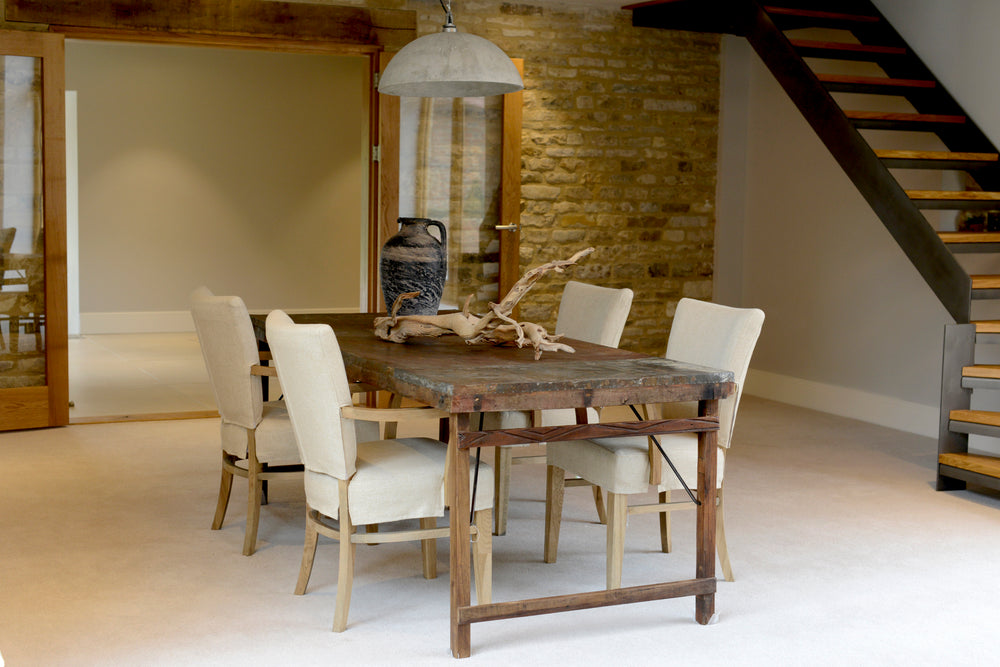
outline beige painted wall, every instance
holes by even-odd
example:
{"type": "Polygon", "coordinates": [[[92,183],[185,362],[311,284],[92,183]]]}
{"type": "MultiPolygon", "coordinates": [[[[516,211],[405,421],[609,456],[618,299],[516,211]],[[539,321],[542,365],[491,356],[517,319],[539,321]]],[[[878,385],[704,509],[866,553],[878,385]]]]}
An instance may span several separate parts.
{"type": "Polygon", "coordinates": [[[361,305],[363,244],[367,201],[367,114],[364,106],[367,59],[359,57],[302,55],[188,47],[69,41],[67,45],[67,89],[78,91],[80,199],[80,298],[84,332],[115,314],[125,322],[131,313],[186,311],[189,291],[202,283],[218,293],[241,294],[250,308],[357,308],[361,305]]]}
{"type": "MultiPolygon", "coordinates": [[[[950,317],[744,39],[732,37],[724,41],[722,119],[720,153],[718,250],[715,293],[730,301],[763,308],[768,313],[747,386],[747,392],[936,437],[943,329],[950,317]]],[[[954,5],[940,0],[875,0],[986,132],[1000,125],[995,89],[981,86],[982,64],[995,62],[999,47],[985,28],[1000,19],[1000,4],[961,0],[954,5]]],[[[913,136],[894,146],[891,132],[874,138],[878,148],[940,149],[936,142],[916,143],[913,136]]],[[[928,175],[910,172],[904,187],[946,189],[954,185],[912,181],[928,175]]],[[[996,266],[975,266],[976,257],[959,257],[975,272],[995,272],[996,266]]],[[[973,317],[993,317],[988,304],[973,302],[973,317]]],[[[865,100],[856,95],[849,106],[863,110],[865,100]]]]}
{"type": "Polygon", "coordinates": [[[763,307],[769,315],[768,332],[757,348],[754,365],[760,369],[891,396],[933,406],[939,391],[941,337],[947,314],[887,231],[763,65],[757,60],[752,66],[748,143],[747,190],[743,279],[744,301],[763,307]]]}
{"type": "Polygon", "coordinates": [[[942,334],[948,315],[762,62],[744,41],[728,42],[725,52],[729,72],[745,77],[739,84],[729,81],[728,96],[724,93],[723,116],[740,113],[729,102],[744,103],[744,136],[721,129],[722,142],[723,164],[734,168],[738,155],[745,166],[744,174],[720,173],[719,197],[743,199],[742,221],[737,206],[720,206],[718,239],[732,238],[738,232],[741,251],[740,263],[717,265],[717,290],[731,298],[737,293],[742,305],[761,307],[768,317],[756,350],[746,392],[928,435],[935,434],[940,378],[942,334]]]}

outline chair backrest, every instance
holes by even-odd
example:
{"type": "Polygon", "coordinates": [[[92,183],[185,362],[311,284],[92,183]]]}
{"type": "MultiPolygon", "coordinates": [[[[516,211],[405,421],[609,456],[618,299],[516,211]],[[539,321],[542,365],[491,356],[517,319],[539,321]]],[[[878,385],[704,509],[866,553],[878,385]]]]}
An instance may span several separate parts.
{"type": "Polygon", "coordinates": [[[357,439],[354,420],[341,418],[340,408],[352,404],[352,397],[339,345],[331,326],[323,324],[295,324],[284,311],[274,310],[266,318],[266,336],[277,368],[286,406],[299,449],[300,456],[306,470],[346,480],[356,471],[357,439]]]}
{"type": "Polygon", "coordinates": [[[719,445],[729,447],[734,423],[749,363],[764,321],[764,312],[758,309],[741,309],[685,298],[678,303],[667,345],[665,358],[732,371],[735,377],[736,391],[720,403],[720,424],[719,445]]]}
{"type": "Polygon", "coordinates": [[[555,329],[556,333],[587,342],[617,348],[628,317],[633,297],[633,291],[628,288],[617,289],[597,286],[569,280],[566,285],[561,299],[555,329]]]}
{"type": "Polygon", "coordinates": [[[206,287],[199,287],[190,295],[192,315],[220,415],[224,423],[232,423],[247,428],[255,428],[262,418],[263,408],[261,378],[250,374],[250,368],[259,362],[259,353],[249,314],[243,300],[235,296],[214,296],[206,287]]]}

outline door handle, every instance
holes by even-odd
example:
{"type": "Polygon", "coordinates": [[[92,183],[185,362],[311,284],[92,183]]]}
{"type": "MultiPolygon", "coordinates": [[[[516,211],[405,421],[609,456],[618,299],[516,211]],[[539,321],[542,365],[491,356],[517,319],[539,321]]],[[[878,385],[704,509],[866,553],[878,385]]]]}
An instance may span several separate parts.
{"type": "Polygon", "coordinates": [[[508,224],[504,225],[496,225],[495,228],[496,230],[507,231],[516,231],[520,228],[518,224],[508,224]]]}

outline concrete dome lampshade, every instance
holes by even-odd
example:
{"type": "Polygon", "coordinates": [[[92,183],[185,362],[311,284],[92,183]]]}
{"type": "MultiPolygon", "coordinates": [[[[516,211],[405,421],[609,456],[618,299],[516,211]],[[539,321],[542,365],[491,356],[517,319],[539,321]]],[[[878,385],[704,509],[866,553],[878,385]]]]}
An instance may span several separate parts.
{"type": "Polygon", "coordinates": [[[510,58],[498,47],[486,39],[466,33],[457,32],[452,16],[450,0],[439,0],[446,14],[446,22],[441,32],[422,36],[403,47],[390,61],[380,79],[378,90],[384,94],[413,97],[477,97],[497,95],[523,90],[523,83],[519,73],[510,58]]]}

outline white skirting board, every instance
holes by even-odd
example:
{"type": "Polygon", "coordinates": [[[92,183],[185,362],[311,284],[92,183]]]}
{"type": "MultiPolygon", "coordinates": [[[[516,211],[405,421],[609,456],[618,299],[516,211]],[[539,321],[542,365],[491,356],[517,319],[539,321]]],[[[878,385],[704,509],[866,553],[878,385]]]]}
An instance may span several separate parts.
{"type": "Polygon", "coordinates": [[[747,394],[883,426],[936,439],[938,435],[939,408],[911,402],[888,396],[871,393],[856,389],[827,384],[750,369],[744,391],[747,394]]]}
{"type": "MultiPolygon", "coordinates": [[[[146,333],[173,333],[194,332],[194,326],[189,310],[179,311],[141,311],[119,312],[98,312],[80,313],[81,333],[85,335],[146,333]]],[[[310,308],[308,309],[287,309],[288,314],[315,312],[350,313],[359,311],[349,308],[310,308]]]]}

